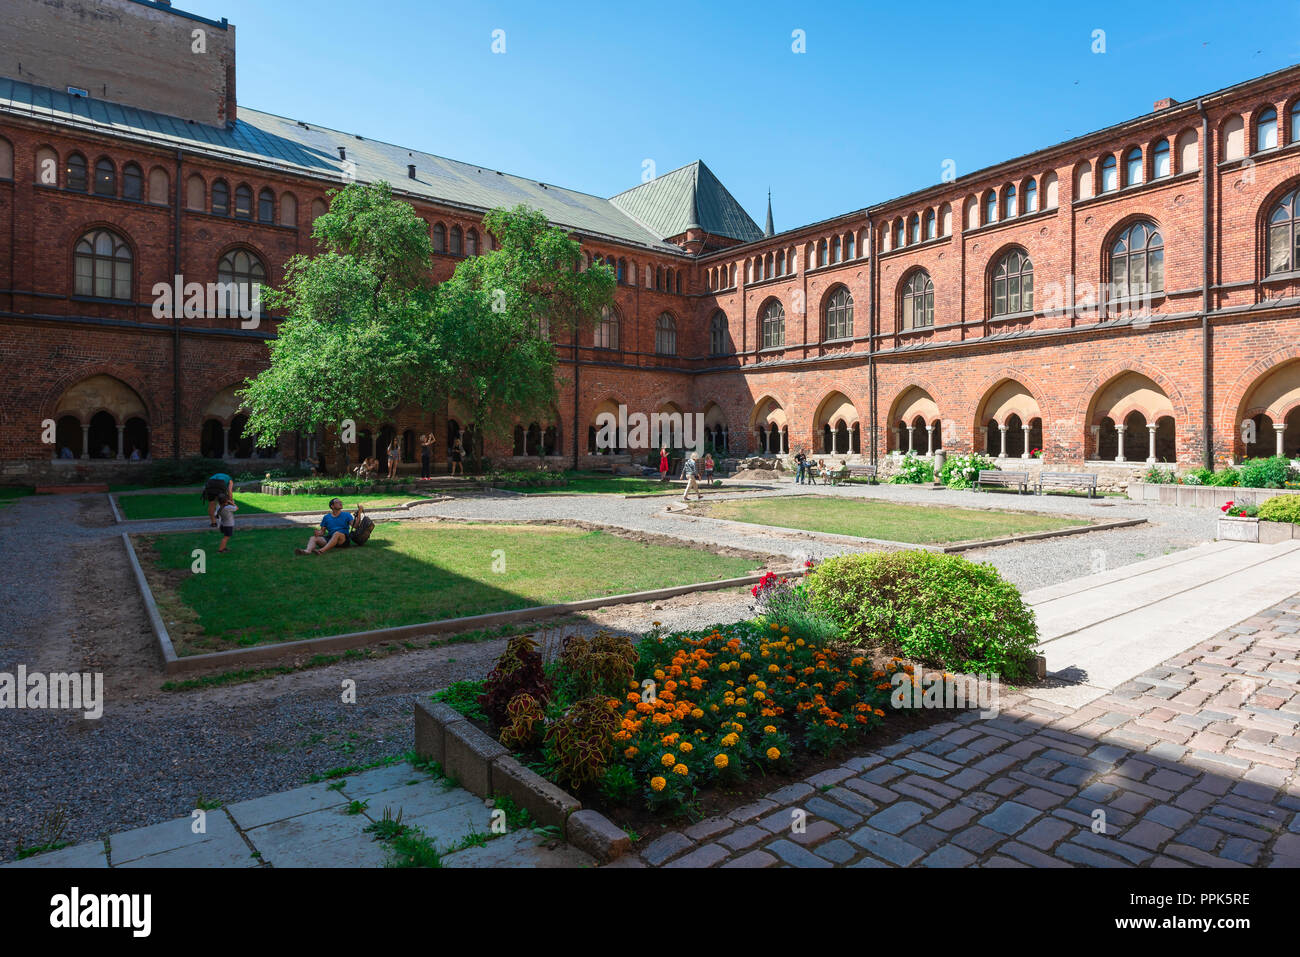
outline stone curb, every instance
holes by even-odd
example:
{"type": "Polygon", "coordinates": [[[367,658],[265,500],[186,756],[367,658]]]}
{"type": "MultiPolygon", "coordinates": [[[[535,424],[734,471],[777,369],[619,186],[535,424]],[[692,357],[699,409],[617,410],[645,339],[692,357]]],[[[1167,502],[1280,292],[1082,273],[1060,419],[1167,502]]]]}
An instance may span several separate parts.
{"type": "Polygon", "coordinates": [[[506,748],[445,704],[430,700],[431,695],[422,695],[415,702],[416,752],[420,757],[440,763],[448,776],[453,777],[467,790],[484,799],[497,795],[507,796],[543,826],[554,826],[562,832],[566,841],[606,864],[629,851],[631,843],[627,834],[602,814],[592,809],[584,809],[578,799],[524,766],[506,748]]]}
{"type": "MultiPolygon", "coordinates": [[[[149,615],[150,622],[162,653],[166,674],[182,674],[227,665],[238,665],[273,660],[292,655],[303,655],[350,649],[376,643],[445,633],[483,630],[503,625],[562,616],[573,612],[597,609],[612,605],[648,602],[690,593],[757,584],[763,576],[758,574],[564,603],[429,622],[186,656],[177,655],[130,539],[130,533],[123,531],[122,536],[135,576],[136,583],[149,615]]],[[[805,574],[802,568],[783,573],[789,576],[805,574]]]]}

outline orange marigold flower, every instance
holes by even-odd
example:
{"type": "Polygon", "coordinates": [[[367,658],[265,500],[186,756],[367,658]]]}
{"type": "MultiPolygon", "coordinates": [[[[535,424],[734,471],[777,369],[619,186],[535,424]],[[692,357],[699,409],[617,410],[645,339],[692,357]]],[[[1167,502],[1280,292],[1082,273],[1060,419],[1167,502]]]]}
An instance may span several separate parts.
{"type": "Polygon", "coordinates": [[[678,763],[672,769],[672,773],[685,776],[684,775],[688,774],[689,768],[684,764],[678,763]]]}
{"type": "Polygon", "coordinates": [[[688,753],[693,750],[693,745],[688,741],[683,741],[680,746],[680,750],[685,753],[688,753]]]}
{"type": "Polygon", "coordinates": [[[661,758],[661,764],[666,767],[672,766],[675,763],[676,759],[675,755],[671,753],[665,753],[661,758]]]}
{"type": "Polygon", "coordinates": [[[780,758],[781,754],[780,750],[775,747],[770,747],[766,752],[766,757],[770,760],[774,761],[780,758]]]}
{"type": "Polygon", "coordinates": [[[777,731],[776,726],[768,725],[763,728],[765,734],[775,734],[777,731]]]}
{"type": "Polygon", "coordinates": [[[630,746],[624,750],[624,757],[628,759],[632,759],[639,753],[639,749],[635,746],[630,746]]]}
{"type": "Polygon", "coordinates": [[[665,778],[661,776],[656,776],[651,779],[650,785],[653,791],[659,792],[663,791],[666,786],[667,782],[665,778]]]}
{"type": "Polygon", "coordinates": [[[719,769],[725,769],[729,763],[729,759],[727,755],[721,752],[720,754],[716,755],[713,764],[719,769]]]}

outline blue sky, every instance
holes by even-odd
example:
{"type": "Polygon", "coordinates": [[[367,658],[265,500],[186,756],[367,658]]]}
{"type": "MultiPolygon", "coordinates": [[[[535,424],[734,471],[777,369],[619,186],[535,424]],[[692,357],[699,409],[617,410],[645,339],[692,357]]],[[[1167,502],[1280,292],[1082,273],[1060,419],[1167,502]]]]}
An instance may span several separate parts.
{"type": "Polygon", "coordinates": [[[1091,2],[1074,11],[1059,3],[839,3],[697,2],[690,4],[523,2],[513,3],[388,0],[360,4],[336,0],[176,0],[176,7],[237,25],[239,101],[245,105],[607,197],[639,183],[647,158],[660,173],[703,158],[761,226],[770,186],[778,231],[826,218],[936,183],[948,159],[959,175],[1145,113],[1161,96],[1188,99],[1300,61],[1300,5],[1293,0],[1250,4],[1091,2]],[[504,30],[505,54],[492,53],[493,30],[504,30]],[[794,30],[804,31],[806,53],[792,52],[794,30]],[[1094,31],[1104,31],[1105,52],[1093,53],[1094,31]]]}

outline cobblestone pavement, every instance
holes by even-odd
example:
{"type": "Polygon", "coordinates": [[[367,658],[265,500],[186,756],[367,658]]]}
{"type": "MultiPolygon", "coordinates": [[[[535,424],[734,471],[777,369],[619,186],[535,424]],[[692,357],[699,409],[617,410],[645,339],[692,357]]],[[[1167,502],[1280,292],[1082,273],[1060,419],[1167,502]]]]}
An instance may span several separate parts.
{"type": "Polygon", "coordinates": [[[753,804],[668,834],[609,866],[638,867],[1127,866],[1298,867],[1300,857],[1300,599],[1299,595],[1228,629],[1079,709],[1044,704],[1030,693],[1002,695],[1000,715],[983,720],[973,710],[768,795],[753,804]]]}

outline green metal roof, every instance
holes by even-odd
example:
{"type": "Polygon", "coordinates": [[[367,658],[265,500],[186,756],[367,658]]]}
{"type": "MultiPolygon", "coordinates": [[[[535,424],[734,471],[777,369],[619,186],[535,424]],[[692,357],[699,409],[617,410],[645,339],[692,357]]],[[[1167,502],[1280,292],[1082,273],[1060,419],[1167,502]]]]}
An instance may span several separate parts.
{"type": "MultiPolygon", "coordinates": [[[[341,184],[349,170],[362,182],[386,180],[397,190],[431,200],[483,210],[524,203],[543,212],[551,222],[576,231],[679,255],[683,250],[663,240],[677,232],[656,232],[621,209],[614,201],[418,151],[411,150],[239,106],[237,123],[225,128],[208,126],[153,112],[40,87],[0,77],[0,111],[177,148],[203,151],[235,161],[263,163],[337,180],[341,184]],[[408,164],[416,165],[416,179],[408,179],[408,164]],[[339,147],[345,147],[347,164],[339,157],[339,147]]],[[[718,183],[715,190],[733,200],[718,183]]]]}
{"type": "Polygon", "coordinates": [[[610,202],[657,236],[665,238],[683,234],[690,228],[698,227],[711,234],[747,242],[762,238],[764,233],[702,161],[696,161],[617,195],[610,202]]]}

